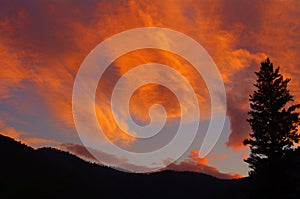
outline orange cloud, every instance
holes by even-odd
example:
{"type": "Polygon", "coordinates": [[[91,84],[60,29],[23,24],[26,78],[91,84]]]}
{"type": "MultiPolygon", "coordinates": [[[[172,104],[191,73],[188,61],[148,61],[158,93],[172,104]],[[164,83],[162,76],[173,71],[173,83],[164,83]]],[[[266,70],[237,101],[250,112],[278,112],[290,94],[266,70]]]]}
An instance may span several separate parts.
{"type": "MultiPolygon", "coordinates": [[[[48,122],[56,126],[60,126],[67,138],[76,138],[72,113],[72,87],[76,73],[87,54],[100,42],[116,33],[133,28],[148,26],[164,27],[183,32],[197,41],[207,50],[220,70],[225,83],[228,100],[228,114],[232,131],[227,143],[228,147],[239,149],[243,148],[242,141],[248,134],[250,130],[246,120],[248,108],[248,96],[252,91],[252,85],[255,80],[254,71],[258,70],[260,62],[268,56],[273,60],[275,65],[282,65],[282,72],[292,78],[290,89],[295,96],[296,102],[300,102],[299,61],[300,54],[299,25],[299,1],[279,1],[271,3],[259,1],[254,3],[230,1],[179,1],[175,3],[171,1],[125,1],[121,2],[107,1],[92,1],[88,3],[56,1],[51,2],[30,0],[23,3],[2,2],[0,8],[0,63],[1,67],[0,80],[0,91],[1,109],[1,116],[22,119],[18,114],[7,111],[7,108],[16,108],[20,113],[34,113],[35,102],[31,98],[39,98],[46,112],[50,114],[48,122]],[[33,96],[29,99],[24,93],[28,93],[33,96]],[[65,131],[69,127],[72,131],[65,131]]],[[[126,146],[132,144],[135,140],[120,130],[113,121],[106,94],[111,93],[114,82],[127,71],[137,65],[158,61],[172,67],[186,77],[196,91],[202,116],[209,117],[210,104],[208,92],[202,79],[185,60],[168,52],[148,50],[141,50],[126,54],[115,61],[102,80],[103,86],[99,82],[99,89],[103,95],[97,94],[97,99],[104,99],[106,103],[96,104],[97,116],[99,121],[111,140],[126,146]]],[[[144,86],[137,91],[132,99],[131,111],[134,117],[141,121],[148,121],[147,111],[152,103],[162,102],[169,113],[168,117],[176,117],[179,113],[175,98],[164,89],[153,86],[144,86]],[[163,103],[167,97],[169,103],[163,103]],[[160,94],[166,91],[166,95],[160,94]]]]}
{"type": "Polygon", "coordinates": [[[61,143],[59,142],[54,140],[39,138],[24,138],[20,140],[22,142],[29,146],[36,148],[38,148],[48,146],[55,146],[61,143]]]}
{"type": "Polygon", "coordinates": [[[31,137],[29,132],[26,132],[18,131],[14,128],[6,125],[4,122],[0,120],[0,132],[2,135],[10,137],[16,140],[16,141],[20,141],[25,144],[32,147],[37,148],[47,146],[56,146],[60,144],[59,142],[54,140],[41,138],[31,137]]]}
{"type": "Polygon", "coordinates": [[[247,159],[248,157],[248,153],[246,152],[245,151],[242,155],[243,160],[244,159],[247,159]]]}
{"type": "MultiPolygon", "coordinates": [[[[122,122],[123,126],[122,127],[128,131],[126,132],[122,131],[118,125],[115,121],[115,119],[112,114],[110,106],[103,103],[100,105],[96,105],[96,115],[103,132],[108,139],[116,144],[120,144],[122,146],[129,146],[136,138],[129,134],[130,131],[126,123],[127,122],[122,122]]],[[[94,139],[99,139],[99,136],[98,138],[96,134],[94,139]]]]}
{"type": "MultiPolygon", "coordinates": [[[[180,57],[171,53],[160,50],[138,50],[126,54],[116,59],[103,75],[98,87],[96,96],[98,101],[102,103],[97,106],[101,106],[101,108],[97,108],[98,122],[103,123],[104,129],[115,128],[116,129],[110,107],[110,99],[116,82],[128,71],[138,65],[143,64],[156,62],[170,66],[183,75],[189,82],[195,91],[198,98],[199,106],[194,108],[200,108],[202,118],[206,118],[210,115],[209,111],[210,105],[209,95],[204,82],[201,77],[192,66],[180,57]]],[[[145,75],[151,74],[152,77],[159,79],[164,79],[167,81],[174,81],[173,85],[173,89],[180,91],[185,89],[180,82],[176,82],[171,74],[161,74],[158,69],[157,71],[146,71],[140,74],[136,74],[133,81],[137,82],[141,81],[141,87],[134,92],[130,99],[130,104],[124,104],[123,99],[118,100],[121,113],[122,111],[122,107],[129,106],[131,115],[135,120],[144,124],[149,123],[149,111],[151,106],[155,104],[161,104],[166,110],[167,114],[167,118],[181,118],[181,111],[189,112],[194,111],[183,106],[179,107],[178,99],[176,97],[170,90],[170,88],[152,84],[143,85],[142,83],[145,75]]],[[[188,104],[190,100],[189,96],[183,96],[188,104]]],[[[125,92],[121,89],[126,89],[126,84],[124,88],[120,88],[119,92],[125,92]]],[[[121,136],[113,136],[116,137],[123,137],[121,136]]],[[[112,133],[111,129],[108,131],[112,133]]]]}
{"type": "Polygon", "coordinates": [[[217,178],[226,179],[242,178],[243,177],[241,174],[237,174],[221,173],[216,167],[210,166],[208,164],[208,157],[203,158],[199,158],[198,153],[199,155],[199,151],[195,150],[192,150],[190,154],[189,159],[187,159],[179,163],[172,163],[170,164],[165,168],[162,170],[168,170],[183,171],[187,171],[203,173],[217,177],[217,178]]]}

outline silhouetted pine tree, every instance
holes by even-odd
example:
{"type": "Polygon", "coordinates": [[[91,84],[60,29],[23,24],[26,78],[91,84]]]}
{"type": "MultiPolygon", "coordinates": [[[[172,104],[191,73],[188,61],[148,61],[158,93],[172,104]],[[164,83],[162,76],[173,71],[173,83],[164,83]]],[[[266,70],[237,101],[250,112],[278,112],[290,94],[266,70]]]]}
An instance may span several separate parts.
{"type": "Polygon", "coordinates": [[[297,128],[300,123],[299,120],[299,113],[295,111],[300,105],[292,105],[288,106],[287,104],[293,101],[293,97],[287,87],[287,86],[291,79],[284,79],[282,75],[279,72],[279,66],[274,71],[273,66],[268,57],[262,64],[259,71],[255,73],[257,77],[257,82],[253,85],[257,88],[251,96],[250,94],[250,106],[251,110],[248,113],[250,117],[247,120],[251,126],[252,132],[249,139],[244,140],[244,145],[250,145],[251,154],[248,159],[244,160],[249,164],[250,169],[249,176],[264,175],[273,175],[273,172],[280,173],[283,158],[293,145],[299,141],[300,135],[297,131],[297,128]]]}
{"type": "Polygon", "coordinates": [[[294,144],[299,142],[300,136],[297,130],[297,128],[300,123],[299,114],[296,109],[300,107],[299,104],[287,106],[293,101],[293,97],[287,87],[287,86],[291,79],[284,79],[282,75],[279,72],[279,66],[274,70],[273,65],[268,58],[262,63],[259,71],[255,73],[257,77],[257,82],[253,85],[257,88],[251,96],[250,94],[250,108],[248,121],[251,127],[250,139],[244,139],[244,145],[250,145],[251,155],[244,161],[249,164],[250,170],[249,174],[256,179],[255,183],[257,192],[258,188],[260,192],[266,192],[268,198],[272,195],[280,198],[280,194],[284,195],[289,188],[286,175],[287,167],[285,160],[285,156],[290,152],[294,144]],[[273,191],[277,189],[283,193],[273,191]],[[272,191],[271,195],[267,193],[268,191],[272,191]]]}

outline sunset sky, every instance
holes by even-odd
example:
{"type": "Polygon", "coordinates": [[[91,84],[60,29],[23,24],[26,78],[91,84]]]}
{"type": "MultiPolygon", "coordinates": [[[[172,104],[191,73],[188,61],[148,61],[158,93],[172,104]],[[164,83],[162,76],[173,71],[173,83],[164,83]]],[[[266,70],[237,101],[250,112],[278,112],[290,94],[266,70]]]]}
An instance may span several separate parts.
{"type": "MultiPolygon", "coordinates": [[[[219,69],[225,85],[227,100],[227,116],[221,136],[211,153],[205,158],[198,158],[201,141],[209,123],[210,100],[206,85],[201,76],[197,74],[191,65],[179,56],[165,51],[148,49],[133,51],[121,56],[113,62],[99,82],[96,95],[97,101],[95,106],[98,120],[112,142],[131,151],[149,149],[162,145],[171,138],[163,136],[147,145],[122,131],[115,122],[110,110],[109,98],[118,79],[135,66],[155,62],[171,66],[183,75],[195,90],[201,112],[199,135],[182,158],[175,163],[170,164],[168,168],[176,170],[189,170],[206,173],[223,178],[230,178],[248,175],[248,165],[242,161],[248,156],[248,149],[242,143],[251,130],[246,121],[249,108],[248,97],[253,90],[253,84],[256,78],[254,72],[259,69],[260,63],[269,56],[275,66],[281,66],[281,72],[287,77],[292,78],[289,87],[296,100],[300,104],[300,47],[300,1],[294,0],[279,1],[197,0],[161,1],[157,0],[127,1],[93,0],[84,1],[78,0],[69,1],[65,0],[40,1],[36,0],[2,0],[0,5],[0,130],[2,134],[12,137],[34,147],[51,146],[66,150],[91,160],[93,159],[84,148],[75,128],[72,112],[72,90],[77,71],[88,54],[101,42],[115,34],[131,29],[143,27],[158,27],[172,29],[183,33],[200,43],[210,55],[219,69]]],[[[177,99],[171,91],[164,87],[152,84],[140,87],[133,95],[130,102],[130,109],[133,119],[139,124],[147,124],[149,120],[148,112],[153,103],[159,103],[166,108],[169,129],[162,131],[172,137],[177,128],[180,109],[177,99]]],[[[158,71],[148,71],[149,75],[159,79],[174,79],[174,87],[179,89],[185,87],[173,75],[162,76],[158,71]]],[[[112,160],[116,159],[122,164],[127,164],[134,168],[139,166],[128,160],[98,150],[97,153],[112,160]]],[[[134,81],[142,81],[144,77],[142,72],[134,81]]],[[[125,92],[121,87],[119,93],[125,92]]],[[[123,129],[130,128],[124,124],[123,129]]],[[[167,165],[171,160],[165,159],[167,165]]],[[[104,142],[100,139],[95,141],[104,142]]]]}

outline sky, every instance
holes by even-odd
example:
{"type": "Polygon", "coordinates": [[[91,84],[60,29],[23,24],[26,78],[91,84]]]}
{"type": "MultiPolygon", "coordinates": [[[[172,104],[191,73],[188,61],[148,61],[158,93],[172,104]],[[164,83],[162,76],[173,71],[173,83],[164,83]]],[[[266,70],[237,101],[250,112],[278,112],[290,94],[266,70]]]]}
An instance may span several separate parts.
{"type": "MultiPolygon", "coordinates": [[[[116,82],[131,69],[138,65],[156,62],[170,66],[185,77],[197,94],[198,104],[201,110],[201,120],[196,139],[182,157],[175,164],[168,157],[164,161],[168,169],[179,170],[188,170],[207,173],[222,178],[233,178],[247,175],[248,169],[247,164],[243,162],[249,152],[242,142],[249,134],[250,128],[246,121],[249,105],[248,98],[254,88],[255,74],[263,60],[269,57],[275,66],[279,66],[283,75],[292,79],[288,88],[295,97],[295,102],[300,102],[300,74],[297,70],[300,66],[300,2],[296,0],[272,1],[205,0],[201,1],[184,0],[180,1],[147,1],[112,1],[104,0],[72,1],[62,0],[44,1],[30,0],[26,1],[16,0],[8,1],[0,0],[0,129],[2,134],[12,137],[34,147],[52,146],[69,151],[89,160],[93,160],[92,156],[86,151],[75,127],[72,111],[72,91],[76,75],[81,65],[89,53],[100,43],[119,32],[142,27],[154,27],[167,28],[183,33],[201,44],[211,57],[219,70],[225,86],[227,101],[226,120],[221,136],[212,151],[205,157],[198,157],[199,149],[209,122],[211,105],[208,89],[201,75],[197,74],[190,63],[175,54],[160,50],[143,49],[130,52],[117,58],[105,72],[97,87],[95,108],[97,118],[110,141],[130,151],[141,150],[153,150],[169,141],[176,131],[181,112],[186,107],[180,107],[176,98],[170,89],[156,84],[149,84],[141,87],[134,92],[130,100],[129,109],[135,122],[144,125],[150,123],[149,108],[157,102],[166,109],[167,124],[161,135],[147,144],[124,132],[123,130],[131,131],[125,119],[117,118],[121,124],[121,130],[111,113],[109,101],[116,82]]],[[[135,164],[133,160],[119,157],[97,149],[89,149],[110,161],[136,169],[143,166],[135,164]]],[[[147,75],[165,81],[173,80],[174,90],[186,88],[172,73],[164,74],[157,70],[146,71],[147,75]]],[[[142,82],[145,78],[145,71],[141,70],[139,75],[135,76],[134,82],[142,82]]],[[[116,100],[117,108],[121,116],[123,112],[122,99],[116,100]]],[[[105,140],[96,136],[90,138],[105,145],[105,140]]],[[[127,87],[119,87],[118,93],[123,94],[127,87]]],[[[168,38],[158,41],[168,43],[168,38]]],[[[160,121],[160,115],[153,115],[160,121]]],[[[183,99],[189,104],[189,98],[183,99]]],[[[196,121],[190,120],[189,124],[196,121]]]]}

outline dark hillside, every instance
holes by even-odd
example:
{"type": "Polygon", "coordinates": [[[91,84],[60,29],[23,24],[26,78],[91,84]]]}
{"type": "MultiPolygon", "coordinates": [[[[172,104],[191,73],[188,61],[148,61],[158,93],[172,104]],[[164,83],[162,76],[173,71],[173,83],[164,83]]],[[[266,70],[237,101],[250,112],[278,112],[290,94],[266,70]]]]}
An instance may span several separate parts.
{"type": "Polygon", "coordinates": [[[0,135],[0,198],[163,198],[245,198],[247,179],[231,180],[222,180],[203,174],[188,172],[162,171],[163,172],[148,174],[138,174],[121,172],[114,169],[86,162],[75,156],[65,152],[50,148],[43,148],[35,150],[10,138],[0,135]]]}

